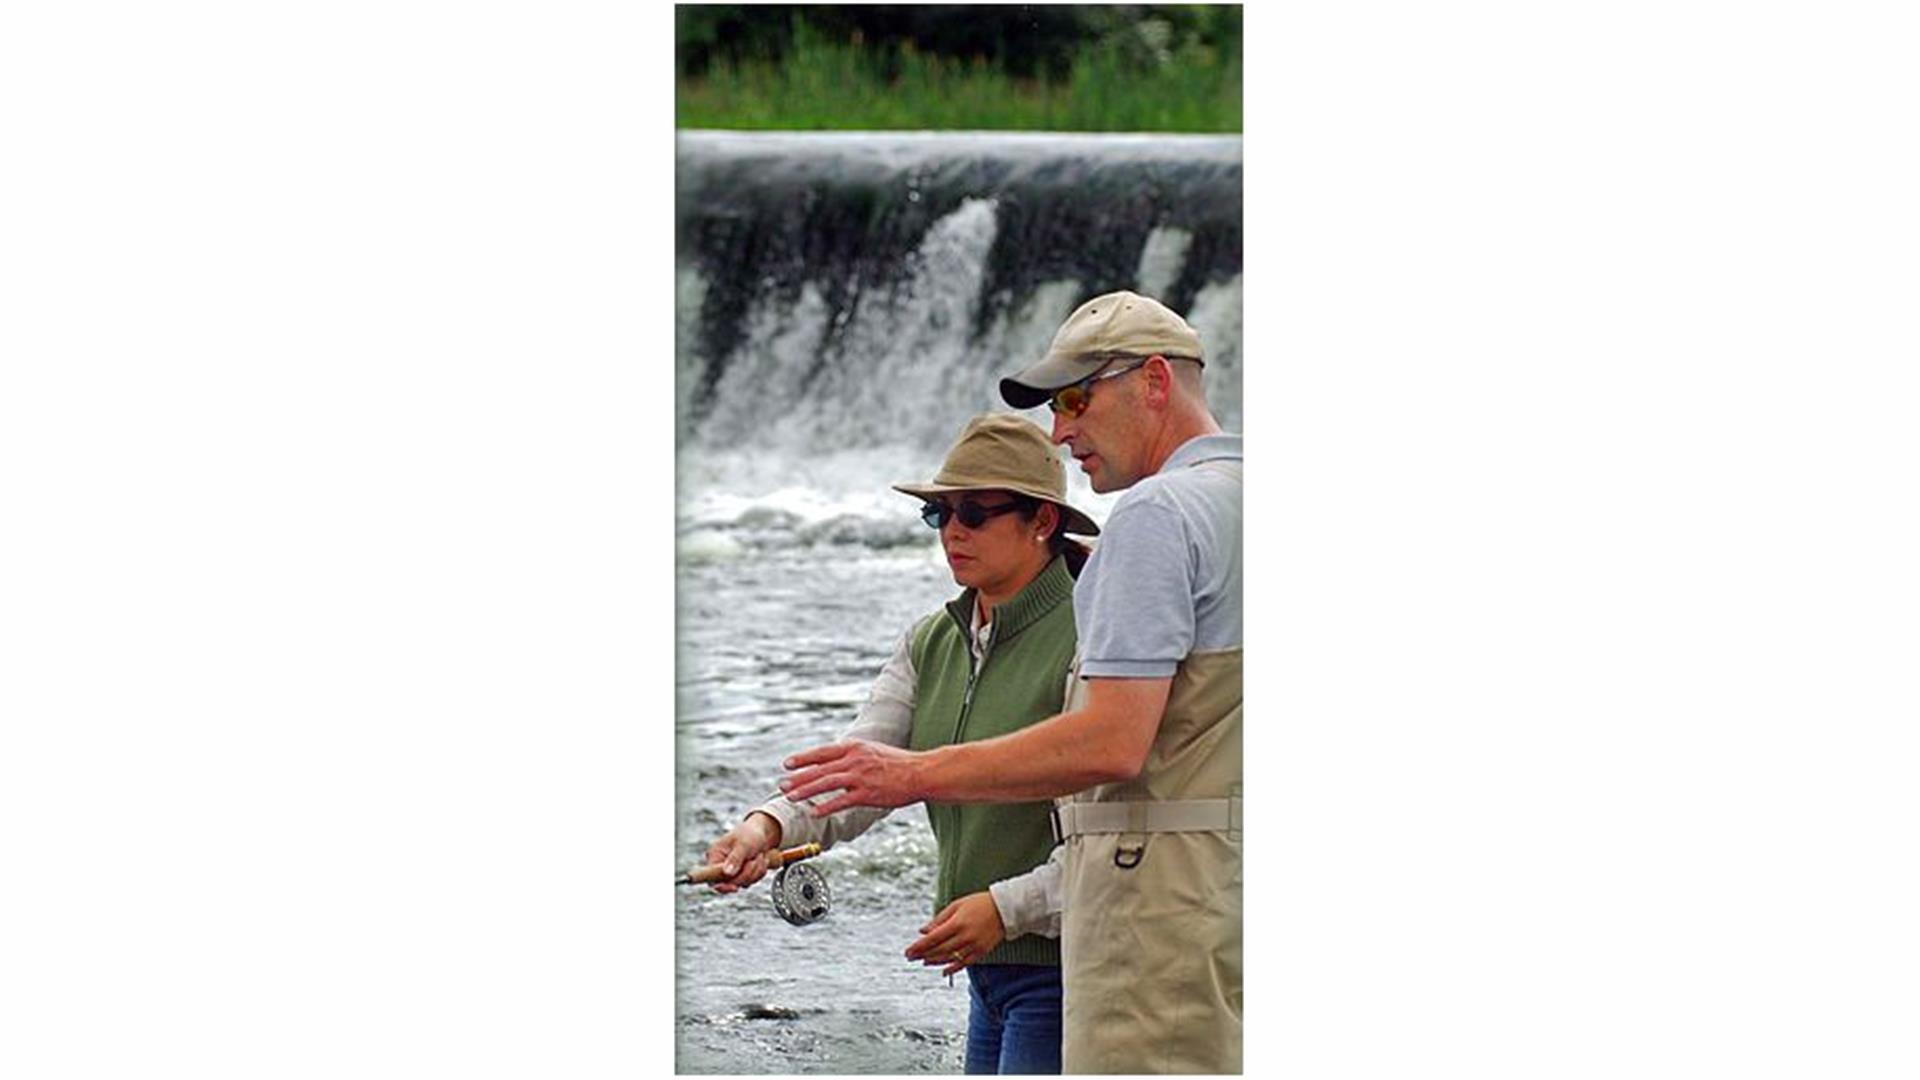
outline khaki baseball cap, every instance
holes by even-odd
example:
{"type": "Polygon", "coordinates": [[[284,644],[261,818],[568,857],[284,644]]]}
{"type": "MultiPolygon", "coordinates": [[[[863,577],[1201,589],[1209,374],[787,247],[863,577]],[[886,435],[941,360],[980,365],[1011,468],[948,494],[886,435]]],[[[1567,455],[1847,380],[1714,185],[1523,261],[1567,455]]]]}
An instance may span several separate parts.
{"type": "Polygon", "coordinates": [[[1123,290],[1101,295],[1082,304],[1063,322],[1043,360],[999,382],[1002,399],[1016,408],[1028,408],[1044,403],[1054,391],[1091,375],[1118,356],[1143,357],[1154,355],[1203,361],[1200,336],[1183,318],[1153,298],[1123,290]]]}
{"type": "Polygon", "coordinates": [[[1063,532],[1088,536],[1098,535],[1100,529],[1089,517],[1066,502],[1067,479],[1063,459],[1042,428],[1013,413],[987,413],[971,419],[947,455],[936,477],[928,484],[895,484],[894,490],[924,499],[950,492],[979,489],[1003,489],[1056,504],[1064,514],[1063,532]]]}

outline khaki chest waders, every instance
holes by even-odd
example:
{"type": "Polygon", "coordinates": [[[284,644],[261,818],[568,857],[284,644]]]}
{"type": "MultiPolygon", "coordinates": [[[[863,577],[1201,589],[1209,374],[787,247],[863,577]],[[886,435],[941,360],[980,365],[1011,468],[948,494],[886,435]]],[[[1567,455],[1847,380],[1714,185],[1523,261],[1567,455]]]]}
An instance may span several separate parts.
{"type": "MultiPolygon", "coordinates": [[[[1063,893],[1063,1070],[1070,1073],[1238,1073],[1242,1071],[1241,649],[1190,653],[1175,673],[1162,722],[1145,766],[1134,780],[1095,787],[1058,801],[1055,812],[1066,847],[1063,893]]],[[[1068,709],[1082,703],[1085,683],[1076,678],[1068,709]]]]}

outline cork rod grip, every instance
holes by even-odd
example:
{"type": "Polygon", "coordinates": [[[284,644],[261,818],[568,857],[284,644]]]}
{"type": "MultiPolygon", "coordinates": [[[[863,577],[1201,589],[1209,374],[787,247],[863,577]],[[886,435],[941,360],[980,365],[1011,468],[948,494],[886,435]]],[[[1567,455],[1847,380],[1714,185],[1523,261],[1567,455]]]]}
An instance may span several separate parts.
{"type": "MultiPolygon", "coordinates": [[[[783,850],[768,851],[766,858],[769,869],[777,869],[785,865],[818,855],[822,849],[818,843],[810,843],[783,850]]],[[[677,880],[682,884],[702,884],[725,880],[728,876],[723,865],[712,864],[693,869],[677,880]]]]}

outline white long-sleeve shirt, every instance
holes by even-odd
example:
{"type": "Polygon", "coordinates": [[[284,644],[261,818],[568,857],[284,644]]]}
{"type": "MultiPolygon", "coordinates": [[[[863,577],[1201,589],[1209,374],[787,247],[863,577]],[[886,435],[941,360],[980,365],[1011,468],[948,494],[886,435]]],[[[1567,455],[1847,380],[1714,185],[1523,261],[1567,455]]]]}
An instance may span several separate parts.
{"type": "MultiPolygon", "coordinates": [[[[909,628],[876,679],[868,699],[840,740],[861,740],[904,748],[909,746],[917,681],[911,654],[911,632],[909,628]]],[[[1062,905],[1060,846],[1056,845],[1047,862],[1024,874],[993,883],[988,887],[1008,938],[1029,934],[1058,938],[1062,905]]],[[[837,795],[831,791],[797,803],[777,794],[756,809],[771,816],[781,824],[783,846],[817,842],[825,849],[863,833],[891,811],[881,808],[855,806],[820,819],[807,808],[837,795]]],[[[982,622],[977,604],[973,613],[971,645],[976,665],[982,660],[994,624],[982,622]]]]}

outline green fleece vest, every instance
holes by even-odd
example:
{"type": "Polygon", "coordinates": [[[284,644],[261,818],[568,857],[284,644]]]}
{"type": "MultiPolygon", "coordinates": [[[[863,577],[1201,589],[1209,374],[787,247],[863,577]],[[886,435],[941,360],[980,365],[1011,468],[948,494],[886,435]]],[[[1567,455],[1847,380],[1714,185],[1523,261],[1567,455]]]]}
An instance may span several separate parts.
{"type": "MultiPolygon", "coordinates": [[[[1056,557],[1030,584],[992,612],[993,630],[980,668],[975,671],[970,643],[975,590],[970,589],[916,626],[911,649],[917,681],[910,746],[915,751],[998,736],[1018,730],[1059,713],[1065,697],[1066,677],[1076,646],[1071,577],[1062,559],[1056,557]]],[[[1023,874],[1046,861],[1053,846],[1050,819],[1051,800],[1021,803],[925,803],[939,849],[935,912],[956,898],[986,889],[993,882],[1023,874]]],[[[1058,940],[1030,934],[1007,940],[977,963],[1059,964],[1058,940]]]]}

